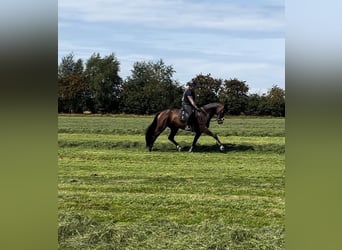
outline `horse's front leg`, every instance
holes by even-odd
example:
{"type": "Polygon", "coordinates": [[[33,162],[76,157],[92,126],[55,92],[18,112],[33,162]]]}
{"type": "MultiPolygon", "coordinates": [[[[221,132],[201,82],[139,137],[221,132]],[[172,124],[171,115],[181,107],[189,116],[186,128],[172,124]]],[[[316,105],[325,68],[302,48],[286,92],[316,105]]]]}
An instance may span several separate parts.
{"type": "Polygon", "coordinates": [[[219,147],[220,151],[223,151],[224,149],[224,147],[221,142],[218,138],[218,136],[212,132],[207,128],[203,131],[203,132],[208,135],[214,138],[216,142],[216,143],[219,147]]]}
{"type": "Polygon", "coordinates": [[[192,151],[195,146],[195,145],[197,142],[200,136],[201,136],[201,132],[196,132],[196,133],[191,146],[189,150],[189,152],[193,152],[192,151]]]}

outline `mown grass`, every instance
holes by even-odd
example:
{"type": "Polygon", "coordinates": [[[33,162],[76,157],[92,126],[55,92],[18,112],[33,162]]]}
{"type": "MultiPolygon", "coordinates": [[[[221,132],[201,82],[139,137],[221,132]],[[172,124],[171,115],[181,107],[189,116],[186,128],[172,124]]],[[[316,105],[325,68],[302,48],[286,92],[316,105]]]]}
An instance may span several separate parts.
{"type": "MultiPolygon", "coordinates": [[[[284,249],[284,179],[285,171],[284,164],[285,156],[284,119],[246,119],[227,119],[221,127],[213,123],[212,130],[218,134],[226,149],[225,153],[220,153],[212,138],[207,136],[202,136],[194,153],[177,152],[164,133],[156,142],[154,153],[146,151],[143,133],[153,117],[128,117],[124,116],[94,117],[74,117],[60,116],[58,141],[59,145],[58,157],[59,169],[58,191],[59,221],[59,249],[284,249]],[[234,126],[231,121],[240,128],[234,131],[241,131],[241,137],[229,131],[234,126]],[[243,123],[249,124],[244,128],[243,123]]],[[[191,144],[193,135],[182,131],[176,138],[185,148],[191,144]]]]}
{"type": "MultiPolygon", "coordinates": [[[[59,121],[58,133],[85,133],[108,134],[116,134],[120,135],[129,134],[135,134],[139,135],[144,133],[147,127],[153,121],[153,116],[130,116],[115,115],[111,116],[59,116],[59,121]]],[[[226,117],[226,122],[222,126],[217,124],[213,118],[210,127],[221,136],[278,136],[285,137],[285,120],[282,118],[257,118],[243,117],[239,118],[233,117],[226,117]]],[[[179,131],[179,134],[184,135],[188,135],[188,132],[183,131],[179,131]]]]}

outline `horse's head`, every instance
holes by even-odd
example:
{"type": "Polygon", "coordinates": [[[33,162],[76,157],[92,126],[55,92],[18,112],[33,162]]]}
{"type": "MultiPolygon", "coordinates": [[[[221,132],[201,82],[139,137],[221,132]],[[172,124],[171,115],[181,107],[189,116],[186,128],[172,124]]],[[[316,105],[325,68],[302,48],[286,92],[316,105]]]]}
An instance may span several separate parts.
{"type": "Polygon", "coordinates": [[[203,107],[205,111],[209,114],[210,118],[215,115],[217,116],[217,120],[218,124],[222,124],[224,120],[224,105],[223,105],[220,103],[211,103],[204,106],[203,107]]]}

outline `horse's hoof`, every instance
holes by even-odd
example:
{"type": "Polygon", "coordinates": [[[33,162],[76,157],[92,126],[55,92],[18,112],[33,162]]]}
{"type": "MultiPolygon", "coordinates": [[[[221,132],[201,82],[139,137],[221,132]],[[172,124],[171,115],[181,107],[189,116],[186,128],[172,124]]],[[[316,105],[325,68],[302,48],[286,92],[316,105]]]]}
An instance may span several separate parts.
{"type": "Polygon", "coordinates": [[[222,145],[221,144],[220,149],[221,152],[224,151],[224,146],[222,145]]]}
{"type": "Polygon", "coordinates": [[[189,151],[187,152],[191,153],[193,149],[193,147],[190,147],[189,151]]]}
{"type": "Polygon", "coordinates": [[[180,153],[182,149],[182,147],[178,145],[177,145],[177,149],[180,153]]]}

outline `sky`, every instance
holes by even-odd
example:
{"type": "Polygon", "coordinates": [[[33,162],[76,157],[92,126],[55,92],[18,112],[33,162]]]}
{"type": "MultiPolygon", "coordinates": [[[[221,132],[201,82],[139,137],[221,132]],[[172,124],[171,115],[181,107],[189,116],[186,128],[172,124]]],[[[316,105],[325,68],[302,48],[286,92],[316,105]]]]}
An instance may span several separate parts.
{"type": "Polygon", "coordinates": [[[265,93],[275,85],[285,89],[285,9],[284,0],[260,0],[256,1],[242,0],[139,0],[132,1],[121,0],[58,0],[58,63],[68,54],[73,53],[75,59],[81,59],[85,62],[94,53],[99,53],[102,58],[113,53],[120,63],[120,70],[119,75],[124,79],[131,75],[131,71],[135,62],[163,60],[166,65],[171,65],[175,71],[173,78],[183,85],[199,74],[210,74],[213,78],[228,79],[236,78],[247,83],[250,93],[265,93]]]}

